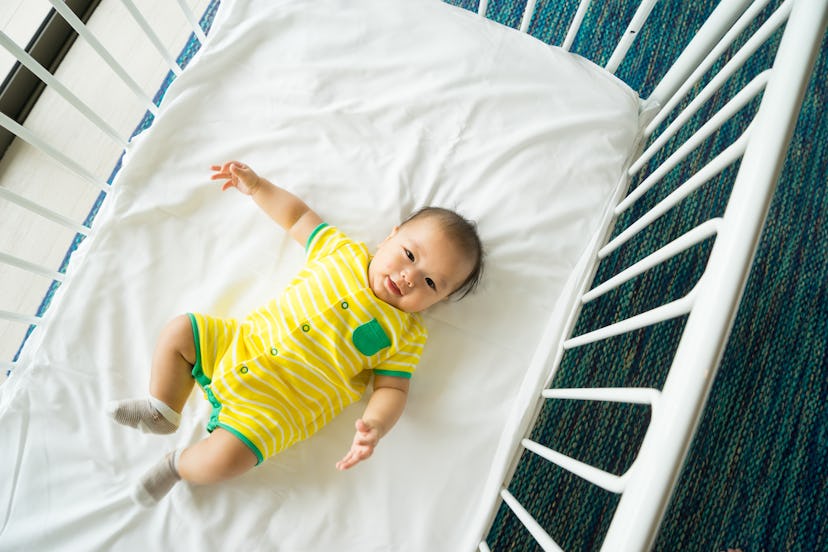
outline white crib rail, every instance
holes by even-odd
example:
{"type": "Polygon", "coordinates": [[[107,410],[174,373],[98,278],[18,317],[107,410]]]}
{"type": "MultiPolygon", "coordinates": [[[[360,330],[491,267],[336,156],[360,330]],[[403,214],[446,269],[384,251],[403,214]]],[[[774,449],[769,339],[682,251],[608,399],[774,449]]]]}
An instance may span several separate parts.
{"type": "MultiPolygon", "coordinates": [[[[636,316],[566,340],[545,361],[548,351],[538,351],[533,363],[548,364],[541,386],[547,388],[560,364],[564,351],[687,314],[685,326],[662,389],[537,389],[529,394],[526,412],[506,434],[516,450],[510,460],[501,455],[492,470],[501,470],[503,478],[490,477],[484,500],[496,503],[479,535],[485,537],[502,500],[545,552],[562,549],[507,488],[524,451],[553,463],[596,486],[621,496],[601,548],[609,552],[647,550],[652,546],[698,422],[732,326],[819,46],[828,23],[828,4],[823,0],[786,0],[674,120],[631,167],[630,175],[636,174],[698,109],[787,18],[787,24],[771,70],[761,73],[658,167],[615,209],[614,216],[623,212],[750,100],[765,91],[753,120],[740,138],[593,256],[593,271],[584,278],[579,303],[574,305],[566,328],[551,328],[550,334],[570,335],[581,306],[703,241],[715,237],[704,274],[686,296],[636,316]],[[650,423],[633,464],[622,475],[610,474],[526,438],[545,400],[582,400],[650,405],[650,423]],[[586,290],[601,258],[622,245],[633,235],[651,224],[698,187],[738,160],[742,159],[724,215],[705,222],[592,289],[586,290]]],[[[724,0],[643,105],[651,113],[658,111],[655,120],[642,131],[649,136],[768,2],[759,0],[752,3],[724,0]]],[[[653,5],[643,1],[636,15],[639,25],[653,5]]],[[[614,71],[621,61],[614,56],[607,68],[614,71]]],[[[482,552],[491,550],[484,538],[477,548],[482,552]]],[[[575,19],[577,28],[583,15],[584,0],[575,19]]],[[[611,219],[606,220],[605,241],[610,235],[611,219]]],[[[567,47],[578,28],[567,32],[567,47]]]]}
{"type": "Polygon", "coordinates": [[[820,0],[799,1],[793,11],[774,63],[774,69],[753,124],[753,136],[746,149],[706,269],[697,286],[698,290],[670,370],[661,393],[658,412],[654,411],[650,426],[640,448],[636,467],[621,498],[604,544],[605,550],[641,550],[651,544],[690,443],[713,380],[742,295],[764,222],[777,182],[828,16],[828,4],[820,0]]]}
{"type": "MultiPolygon", "coordinates": [[[[12,54],[22,65],[37,77],[52,91],[56,93],[113,142],[120,149],[125,148],[130,138],[115,128],[91,106],[72,92],[68,86],[37,61],[4,32],[0,30],[0,45],[12,54]]],[[[96,53],[118,78],[143,104],[149,113],[157,114],[158,109],[152,99],[124,66],[114,57],[89,28],[62,0],[48,0],[54,9],[96,53]]],[[[20,139],[53,160],[60,166],[105,193],[109,191],[109,184],[102,178],[63,152],[60,147],[50,142],[49,138],[41,135],[0,111],[0,125],[20,139]]],[[[87,225],[41,205],[0,185],[0,200],[17,206],[32,215],[47,220],[80,236],[87,236],[92,231],[87,225]]],[[[131,0],[120,0],[149,42],[161,56],[175,76],[181,73],[181,68],[147,19],[131,0]]],[[[16,268],[31,274],[47,278],[57,284],[63,281],[63,273],[4,251],[0,253],[0,264],[16,268]]],[[[17,324],[36,326],[43,321],[43,316],[24,312],[0,310],[0,320],[17,324]]],[[[179,7],[190,28],[187,33],[192,32],[202,43],[206,38],[187,0],[178,0],[179,7]]],[[[14,359],[1,358],[0,365],[3,374],[9,373],[15,366],[14,359]]],[[[117,156],[111,159],[111,166],[116,166],[117,156]]],[[[131,123],[133,128],[140,122],[136,120],[131,123]]],[[[187,35],[181,37],[182,45],[187,35]]],[[[157,87],[160,82],[150,85],[157,87]]]]}

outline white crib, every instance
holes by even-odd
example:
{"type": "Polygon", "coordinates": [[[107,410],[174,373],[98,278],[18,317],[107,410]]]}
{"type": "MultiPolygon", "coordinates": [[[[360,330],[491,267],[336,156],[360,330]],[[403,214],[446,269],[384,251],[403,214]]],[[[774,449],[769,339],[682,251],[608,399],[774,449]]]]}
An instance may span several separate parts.
{"type": "MultiPolygon", "coordinates": [[[[723,0],[711,14],[654,89],[640,100],[637,133],[627,146],[636,153],[632,158],[623,160],[625,175],[620,185],[610,182],[608,197],[597,199],[590,212],[597,224],[584,226],[590,230],[584,244],[572,258],[577,261],[563,277],[559,295],[543,304],[550,311],[544,315],[544,325],[533,344],[526,365],[520,367],[520,380],[513,390],[513,396],[503,397],[504,406],[497,410],[502,419],[490,426],[496,448],[481,447],[474,453],[488,468],[472,476],[477,480],[462,489],[475,488],[474,495],[468,497],[469,506],[458,515],[457,530],[452,533],[405,539],[392,531],[361,542],[354,536],[344,537],[342,550],[371,549],[420,550],[424,543],[445,543],[445,550],[490,550],[485,537],[503,503],[520,521],[542,550],[561,550],[553,535],[565,534],[566,528],[544,528],[509,490],[509,481],[528,452],[551,462],[596,486],[619,495],[620,499],[601,548],[608,551],[649,549],[653,543],[709,392],[738,307],[769,205],[787,149],[813,63],[828,22],[828,4],[822,0],[785,0],[734,54],[729,51],[731,46],[765,9],[770,0],[723,0]],[[635,460],[626,472],[619,474],[610,473],[567,456],[529,438],[534,422],[545,402],[561,400],[620,402],[647,406],[651,420],[635,460]],[[687,318],[663,388],[549,388],[565,352],[679,317],[687,318]],[[572,335],[583,306],[624,285],[636,286],[638,277],[703,242],[713,242],[702,276],[684,296],[627,319],[608,323],[603,327],[577,335],[572,335]],[[724,215],[703,222],[630,266],[621,268],[611,277],[600,283],[592,283],[600,263],[636,235],[651,227],[667,212],[700,187],[736,164],[738,168],[724,215]],[[760,96],[762,100],[750,123],[738,139],[701,163],[695,158],[690,177],[624,230],[614,229],[615,221],[676,167],[691,166],[690,156],[698,147],[740,113],[743,107],[760,96]],[[749,56],[765,43],[784,24],[785,30],[772,68],[767,68],[730,99],[714,98],[730,76],[738,72],[749,56]],[[696,115],[713,98],[725,105],[708,120],[698,122],[696,115]],[[641,182],[629,191],[628,184],[636,179],[641,182]],[[709,73],[715,66],[719,71],[711,78],[709,73]],[[654,164],[653,159],[665,159],[654,164]]],[[[21,480],[34,480],[35,474],[26,475],[23,456],[10,451],[39,440],[26,429],[8,433],[4,445],[9,465],[14,467],[14,485],[3,489],[9,496],[9,511],[0,534],[0,548],[5,549],[4,538],[10,549],[19,549],[28,536],[41,545],[56,544],[70,534],[69,542],[82,543],[94,547],[116,547],[117,542],[128,549],[139,541],[137,537],[131,540],[123,535],[138,535],[147,530],[143,523],[158,523],[158,516],[149,521],[132,511],[118,498],[105,494],[93,500],[80,518],[82,527],[96,535],[84,541],[67,528],[75,522],[70,514],[45,520],[46,536],[33,538],[38,515],[25,506],[28,497],[14,490],[21,480]],[[97,516],[107,519],[110,528],[105,532],[91,531],[97,516]],[[121,524],[105,512],[129,513],[128,522],[121,524]]],[[[123,191],[113,206],[103,200],[104,223],[88,226],[70,218],[52,208],[42,206],[0,186],[0,200],[13,204],[74,234],[89,236],[92,245],[81,245],[77,260],[59,270],[51,266],[41,266],[22,255],[0,251],[0,261],[18,271],[60,282],[74,278],[81,282],[58,290],[55,296],[55,305],[71,302],[72,294],[92,280],[87,265],[96,265],[95,252],[119,229],[110,212],[116,212],[132,218],[146,216],[145,211],[135,211],[127,204],[133,201],[140,206],[145,199],[136,192],[123,191]]],[[[46,364],[53,362],[63,371],[76,370],[70,363],[76,360],[63,357],[60,351],[80,346],[69,337],[54,350],[49,349],[50,341],[62,342],[60,327],[51,321],[51,308],[35,313],[0,310],[0,318],[12,326],[32,329],[30,337],[14,357],[1,359],[3,368],[10,376],[0,389],[0,415],[4,427],[17,426],[15,421],[27,419],[37,404],[22,399],[36,383],[46,364]],[[42,367],[30,370],[30,365],[42,367]]],[[[166,102],[159,110],[119,64],[60,0],[49,0],[55,8],[79,33],[83,39],[93,44],[107,64],[141,97],[148,110],[159,117],[155,124],[162,128],[156,132],[155,125],[130,151],[124,167],[130,167],[134,159],[165,148],[159,137],[186,123],[174,108],[165,113],[166,102]]],[[[121,149],[130,141],[41,66],[4,34],[0,33],[0,42],[27,67],[64,98],[121,149]]],[[[112,186],[49,143],[49,136],[40,136],[0,113],[0,124],[63,166],[67,172],[79,176],[92,185],[96,196],[99,189],[108,195],[121,184],[117,177],[112,186]]],[[[622,65],[629,48],[651,48],[635,42],[656,4],[656,0],[641,0],[604,69],[613,74],[622,65]]],[[[222,19],[215,36],[212,32],[206,37],[184,0],[179,0],[180,5],[198,40],[204,42],[209,53],[213,39],[226,42],[251,40],[222,19]]],[[[259,534],[270,535],[271,526],[251,523],[240,526],[231,533],[236,542],[262,549],[283,549],[259,534]]],[[[130,10],[139,26],[169,61],[175,74],[182,73],[173,58],[159,42],[152,27],[162,23],[144,15],[130,0],[121,0],[130,10]]],[[[173,198],[160,209],[187,216],[199,210],[206,201],[200,195],[191,200],[179,198],[177,188],[168,192],[159,187],[165,197],[173,198]]],[[[581,0],[565,33],[561,48],[568,51],[575,42],[584,19],[591,7],[589,0],[581,0]]],[[[101,373],[90,386],[96,394],[123,385],[119,374],[101,373]]],[[[126,300],[113,296],[112,301],[129,313],[143,313],[151,299],[126,300]]],[[[324,454],[329,444],[321,444],[319,449],[302,449],[287,460],[289,466],[301,466],[311,455],[324,454]]],[[[193,86],[190,90],[183,84],[175,90],[173,106],[191,96],[210,94],[209,89],[193,86]]],[[[537,6],[535,0],[528,0],[519,27],[520,32],[529,32],[537,6]]],[[[318,525],[309,525],[308,533],[318,533],[293,542],[336,542],[334,537],[319,534],[318,525]]],[[[114,459],[115,469],[105,463],[95,468],[109,474],[125,465],[107,444],[107,459],[114,459]]],[[[463,313],[456,315],[440,311],[437,318],[442,322],[464,328],[463,313]]],[[[482,40],[500,48],[502,37],[487,24],[482,40]]],[[[180,501],[178,507],[199,508],[206,495],[196,494],[180,501]]],[[[258,486],[252,478],[241,483],[240,494],[255,492],[258,486]]],[[[476,9],[480,16],[491,15],[492,8],[486,0],[480,0],[476,9]]],[[[303,479],[294,473],[281,473],[270,470],[264,477],[303,479]]],[[[375,488],[359,479],[350,490],[364,489],[369,497],[375,488]]],[[[265,93],[255,95],[257,100],[263,102],[265,114],[274,109],[265,93]]],[[[138,284],[135,294],[145,293],[154,298],[152,284],[138,284]]],[[[173,529],[167,527],[151,538],[163,543],[173,529]]],[[[477,23],[465,15],[457,16],[460,26],[471,27],[477,23]]],[[[254,130],[247,144],[238,148],[243,152],[252,149],[257,135],[254,130]]],[[[443,478],[435,476],[431,494],[439,494],[443,478]]],[[[375,236],[374,221],[363,222],[368,236],[375,236]]],[[[491,314],[495,311],[475,304],[472,313],[491,314]]],[[[418,410],[415,404],[414,417],[428,421],[426,409],[418,410]]],[[[131,180],[147,174],[146,170],[132,167],[131,180]]],[[[268,273],[268,264],[255,267],[254,277],[268,273]]],[[[309,188],[302,191],[336,194],[330,188],[309,188]]],[[[347,432],[349,423],[318,439],[330,439],[340,430],[347,432]]],[[[95,359],[95,353],[80,353],[76,361],[95,359]]],[[[451,19],[460,9],[441,5],[451,19]]],[[[249,297],[239,290],[233,292],[245,305],[249,297]]],[[[188,438],[195,438],[201,425],[194,423],[188,438]]],[[[15,294],[10,284],[2,283],[3,293],[15,294]]],[[[231,506],[245,503],[240,496],[239,501],[225,505],[225,511],[232,512],[231,506]]],[[[613,2],[601,9],[625,11],[613,2]]],[[[283,493],[297,501],[291,487],[284,487],[283,493]]],[[[296,78],[297,85],[314,85],[313,81],[296,78]]],[[[408,429],[415,439],[429,433],[408,429]]],[[[243,1],[222,0],[227,5],[246,5],[243,1]]],[[[462,442],[446,445],[446,450],[464,447],[462,442]]],[[[310,124],[310,119],[299,118],[297,110],[297,125],[310,124]]],[[[204,68],[208,62],[206,55],[195,63],[204,68]]],[[[221,518],[205,519],[205,524],[217,524],[221,518]]],[[[378,196],[377,203],[383,208],[386,196],[378,196]]],[[[438,192],[432,192],[429,199],[442,200],[438,192]]],[[[144,334],[138,331],[134,340],[143,342],[144,334]]],[[[118,338],[117,334],[100,336],[102,340],[118,338]]],[[[309,509],[315,496],[312,492],[305,507],[309,509]]],[[[208,549],[221,546],[217,542],[208,541],[208,549]]],[[[118,159],[107,159],[100,162],[115,165],[118,159]]],[[[296,522],[287,517],[282,528],[296,522]]],[[[175,313],[162,312],[158,321],[175,313]]],[[[415,184],[404,183],[401,189],[408,190],[415,184]]],[[[451,380],[432,381],[433,387],[451,380]]],[[[395,430],[400,433],[405,436],[406,426],[395,430]]],[[[329,448],[335,450],[341,443],[333,442],[329,448]]],[[[67,313],[62,311],[60,320],[65,323],[67,313]]],[[[180,78],[183,83],[189,71],[185,70],[180,78]]],[[[414,118],[419,114],[416,110],[406,116],[414,118]]],[[[77,375],[79,381],[86,382],[88,377],[77,375]]],[[[79,459],[73,463],[83,466],[86,461],[79,459]]],[[[105,265],[113,260],[105,258],[99,262],[105,265]]],[[[222,155],[217,147],[210,155],[222,155]]],[[[83,325],[89,318],[80,318],[78,324],[83,325]]],[[[308,167],[310,177],[319,176],[308,167]]],[[[416,525],[418,518],[412,524],[419,531],[424,529],[416,525]]],[[[221,5],[219,19],[223,10],[231,8],[221,5]]],[[[457,511],[458,500],[450,506],[457,511]]],[[[208,130],[216,133],[221,125],[208,130]]],[[[483,230],[488,219],[480,221],[483,230]]],[[[473,333],[478,327],[465,328],[473,333]]],[[[205,248],[200,254],[211,255],[205,248]]],[[[424,516],[422,523],[428,523],[429,518],[424,516]]],[[[248,278],[236,283],[240,287],[248,278]]],[[[326,550],[327,544],[315,550],[326,550]]],[[[401,461],[400,456],[394,456],[394,461],[401,461]]],[[[329,69],[320,64],[320,71],[329,69]]],[[[109,294],[119,293],[116,287],[109,294]]],[[[72,336],[83,333],[73,330],[72,336]]],[[[459,355],[466,351],[461,345],[459,355]]],[[[149,325],[158,324],[155,318],[149,325]]],[[[416,190],[409,193],[417,197],[416,190]]]]}

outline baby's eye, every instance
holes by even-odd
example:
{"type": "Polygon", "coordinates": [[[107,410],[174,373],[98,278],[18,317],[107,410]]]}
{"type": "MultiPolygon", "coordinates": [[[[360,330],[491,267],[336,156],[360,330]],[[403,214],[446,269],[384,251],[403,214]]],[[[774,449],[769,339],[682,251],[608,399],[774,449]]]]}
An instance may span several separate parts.
{"type": "Polygon", "coordinates": [[[436,291],[436,286],[434,282],[431,278],[426,278],[426,282],[429,287],[436,291]]]}
{"type": "Polygon", "coordinates": [[[404,249],[405,254],[408,259],[413,262],[415,259],[415,258],[412,252],[407,249],[404,249]]]}

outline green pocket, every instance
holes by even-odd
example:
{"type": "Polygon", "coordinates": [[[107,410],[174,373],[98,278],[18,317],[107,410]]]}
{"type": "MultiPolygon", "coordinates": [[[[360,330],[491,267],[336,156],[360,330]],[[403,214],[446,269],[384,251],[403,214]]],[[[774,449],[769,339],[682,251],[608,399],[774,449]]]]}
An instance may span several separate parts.
{"type": "Polygon", "coordinates": [[[376,319],[372,320],[356,328],[352,335],[352,340],[356,348],[365,356],[371,356],[383,349],[391,345],[390,340],[384,330],[376,319]]]}

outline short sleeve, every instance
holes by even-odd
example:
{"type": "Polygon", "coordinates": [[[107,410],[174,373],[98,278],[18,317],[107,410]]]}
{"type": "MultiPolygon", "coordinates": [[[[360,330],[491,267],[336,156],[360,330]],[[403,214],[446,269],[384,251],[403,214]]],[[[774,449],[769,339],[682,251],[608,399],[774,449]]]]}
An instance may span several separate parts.
{"type": "Polygon", "coordinates": [[[309,236],[306,245],[307,262],[327,256],[340,247],[348,244],[352,242],[346,235],[336,228],[323,222],[314,229],[309,236]]]}
{"type": "Polygon", "coordinates": [[[427,338],[427,332],[423,326],[419,326],[416,331],[407,336],[395,354],[373,368],[375,374],[398,377],[410,379],[417,366],[422,355],[427,338]]]}

